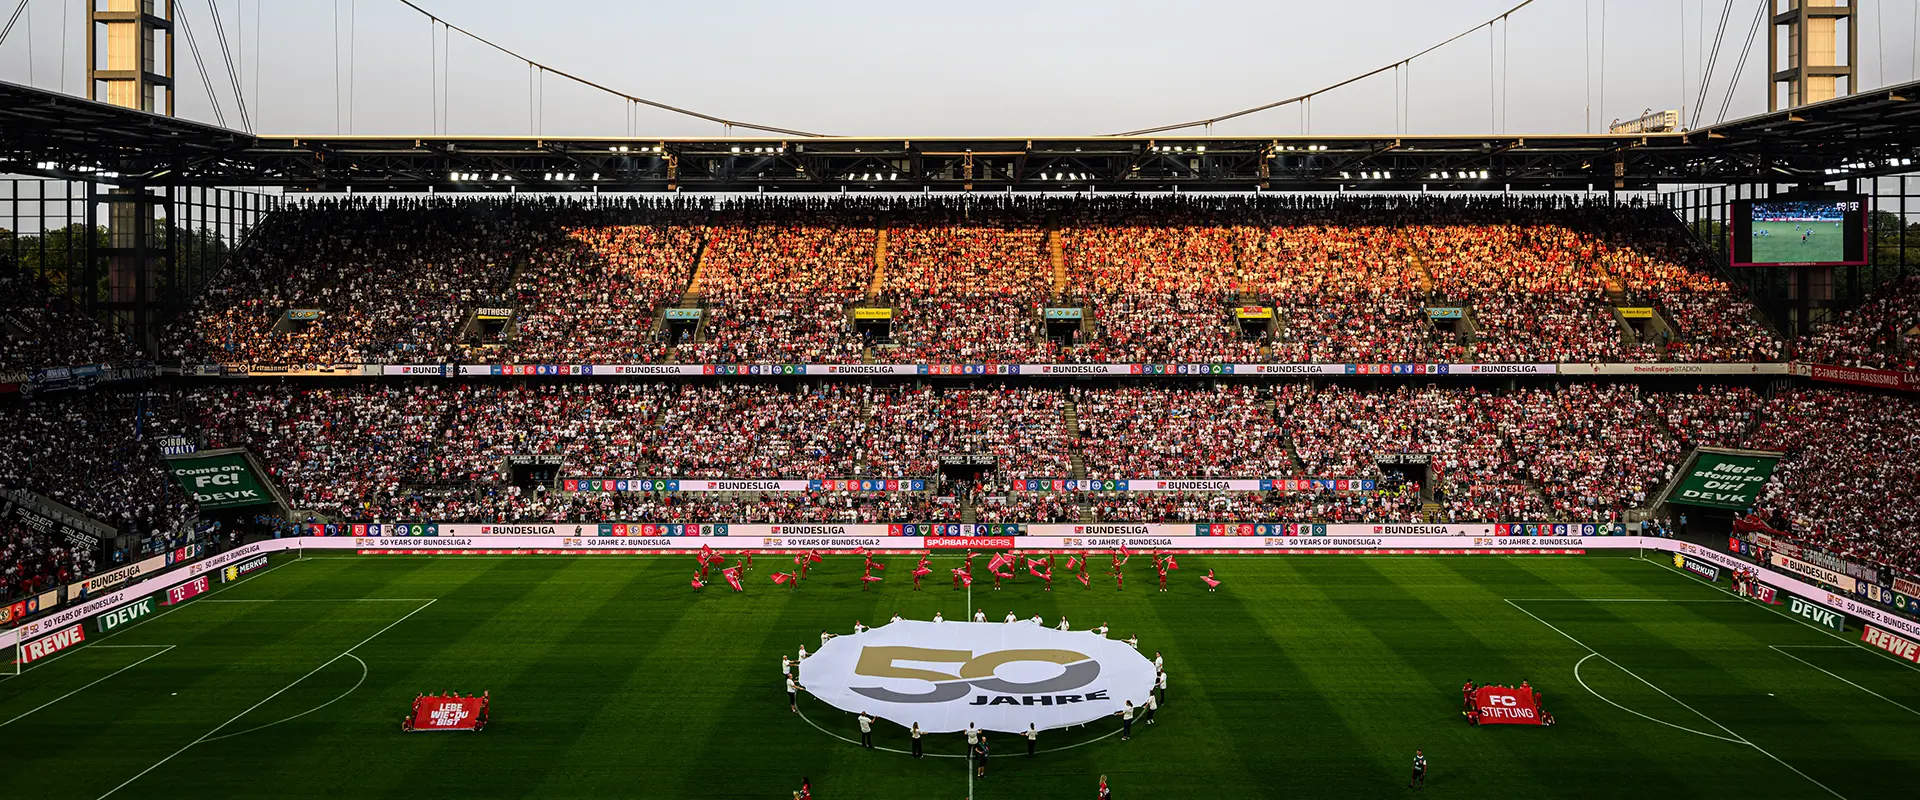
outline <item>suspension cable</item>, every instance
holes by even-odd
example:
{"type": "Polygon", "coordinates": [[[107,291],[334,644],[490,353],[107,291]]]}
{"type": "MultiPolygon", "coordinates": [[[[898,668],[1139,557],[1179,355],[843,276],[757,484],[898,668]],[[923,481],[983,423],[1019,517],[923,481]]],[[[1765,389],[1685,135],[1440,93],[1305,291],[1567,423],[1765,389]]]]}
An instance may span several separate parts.
{"type": "Polygon", "coordinates": [[[1763,3],[1758,6],[1756,15],[1749,31],[1745,45],[1737,62],[1717,119],[1716,124],[1724,120],[1729,109],[1731,101],[1740,80],[1744,65],[1757,38],[1757,33],[1761,22],[1765,19],[1769,4],[1763,3]]]}
{"type": "Polygon", "coordinates": [[[1465,30],[1458,34],[1407,57],[1307,93],[1209,118],[1118,133],[1109,136],[1140,136],[1193,127],[1208,126],[1221,122],[1287,105],[1304,103],[1311,98],[1380,74],[1432,52],[1472,34],[1532,4],[1536,0],[1522,0],[1518,4],[1489,20],[1465,30]]]}
{"type": "Polygon", "coordinates": [[[1733,0],[1725,0],[1721,18],[1712,47],[1708,54],[1704,75],[1700,85],[1693,118],[1689,124],[1690,129],[1698,127],[1698,121],[1704,106],[1717,60],[1724,38],[1733,0]]]}
{"type": "Polygon", "coordinates": [[[410,0],[397,0],[403,5],[488,47],[528,64],[532,68],[536,68],[608,94],[624,98],[635,103],[724,125],[771,133],[810,137],[818,137],[824,134],[728,119],[625,93],[566,71],[557,69],[534,61],[521,54],[458,26],[426,10],[410,0]]]}
{"type": "Polygon", "coordinates": [[[180,30],[186,40],[190,54],[199,73],[217,121],[222,128],[226,126],[224,115],[210,78],[206,69],[189,21],[185,13],[184,3],[176,3],[174,10],[180,24],[180,30]]]}

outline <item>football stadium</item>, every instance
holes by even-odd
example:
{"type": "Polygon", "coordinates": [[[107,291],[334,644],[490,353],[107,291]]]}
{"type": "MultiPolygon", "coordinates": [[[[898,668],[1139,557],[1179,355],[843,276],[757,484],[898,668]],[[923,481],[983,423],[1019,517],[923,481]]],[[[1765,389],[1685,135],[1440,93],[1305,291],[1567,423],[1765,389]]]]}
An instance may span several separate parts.
{"type": "Polygon", "coordinates": [[[969,11],[854,3],[829,14],[754,2],[733,8],[435,1],[19,0],[0,4],[0,724],[6,798],[654,798],[1881,797],[1912,793],[1920,764],[1920,42],[1920,3],[1521,1],[1272,8],[1211,0],[1188,9],[983,4],[969,11]]]}

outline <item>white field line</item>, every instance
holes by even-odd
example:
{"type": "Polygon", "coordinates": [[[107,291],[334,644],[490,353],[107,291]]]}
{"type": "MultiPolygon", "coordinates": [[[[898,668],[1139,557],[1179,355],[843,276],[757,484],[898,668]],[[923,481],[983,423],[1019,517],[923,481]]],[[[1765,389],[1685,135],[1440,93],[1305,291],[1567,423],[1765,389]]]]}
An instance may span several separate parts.
{"type": "Polygon", "coordinates": [[[361,666],[362,674],[355,684],[346,691],[327,702],[288,717],[241,731],[225,734],[207,739],[210,742],[239,736],[260,730],[297,719],[325,708],[357,691],[369,676],[369,669],[366,663],[356,655],[348,654],[347,658],[351,658],[361,666]]]}
{"type": "Polygon", "coordinates": [[[195,746],[207,740],[229,725],[282,694],[341,658],[349,656],[353,651],[432,605],[436,601],[430,600],[347,649],[226,721],[100,796],[103,800],[195,746]]]}
{"type": "Polygon", "coordinates": [[[1683,603],[1744,603],[1744,600],[1735,598],[1719,599],[1708,598],[1704,599],[1633,598],[1564,598],[1509,598],[1507,602],[1614,602],[1683,603]]]}
{"type": "Polygon", "coordinates": [[[1791,654],[1777,645],[1770,645],[1771,648],[1780,654],[1813,668],[1887,702],[1912,714],[1920,717],[1920,712],[1850,680],[1791,654]]]}
{"type": "Polygon", "coordinates": [[[267,603],[290,602],[418,602],[422,603],[431,602],[433,598],[270,598],[268,599],[244,599],[202,600],[196,602],[207,603],[267,603]]]}
{"type": "MultiPolygon", "coordinates": [[[[1819,626],[1797,616],[1774,609],[1769,605],[1747,598],[1742,598],[1737,601],[1758,606],[1776,615],[1793,621],[1844,643],[1849,647],[1872,653],[1878,653],[1879,657],[1906,668],[1920,671],[1920,667],[1898,659],[1888,654],[1863,646],[1856,641],[1842,636],[1825,627],[1819,626]]],[[[1687,574],[1672,566],[1670,562],[1641,558],[1639,559],[1677,573],[1687,574]]]]}
{"type": "Polygon", "coordinates": [[[1574,674],[1580,685],[1592,694],[1613,706],[1634,715],[1653,722],[1690,733],[1735,744],[1748,744],[1739,739],[1701,731],[1676,724],[1645,714],[1616,702],[1598,692],[1585,682],[1581,672],[1581,665],[1600,654],[1590,653],[1575,663],[1574,674]]]}
{"type": "Polygon", "coordinates": [[[1837,798],[1846,799],[1842,795],[1761,747],[1746,739],[1717,721],[1701,712],[1607,656],[1510,600],[1508,604],[1583,648],[1605,660],[1674,702],[1717,727],[1733,738],[1780,764],[1837,798]]]}
{"type": "MultiPolygon", "coordinates": [[[[138,620],[115,630],[112,635],[118,635],[138,626],[165,616],[187,606],[216,601],[209,599],[200,599],[189,603],[184,603],[168,607],[151,616],[138,620]]],[[[73,648],[40,661],[35,662],[30,668],[37,669],[69,654],[91,648],[111,647],[116,645],[107,645],[86,643],[81,647],[73,648]]],[[[249,578],[256,578],[293,561],[283,561],[252,574],[249,578]]],[[[223,584],[209,592],[210,595],[224,591],[239,584],[237,583],[223,584]]],[[[29,668],[24,666],[20,671],[11,675],[0,676],[0,681],[9,680],[25,673],[29,668]]],[[[144,645],[117,645],[126,647],[146,646],[144,645]]]]}
{"type": "Polygon", "coordinates": [[[141,659],[45,703],[35,708],[0,723],[0,727],[4,727],[60,702],[100,683],[140,665],[147,661],[171,651],[176,645],[159,645],[100,645],[99,647],[134,648],[163,648],[158,651],[141,659]]]}

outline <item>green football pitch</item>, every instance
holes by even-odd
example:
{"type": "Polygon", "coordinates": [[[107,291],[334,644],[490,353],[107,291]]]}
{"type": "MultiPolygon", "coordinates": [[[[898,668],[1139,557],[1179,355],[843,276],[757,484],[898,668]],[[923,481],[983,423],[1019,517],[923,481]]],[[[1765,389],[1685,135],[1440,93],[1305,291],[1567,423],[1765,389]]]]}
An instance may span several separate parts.
{"type": "MultiPolygon", "coordinates": [[[[817,798],[1090,798],[1102,773],[1122,798],[1403,796],[1416,747],[1432,762],[1427,794],[1437,797],[1876,797],[1909,794],[1920,771],[1920,671],[1828,630],[1727,594],[1652,557],[1190,556],[1165,594],[1150,590],[1144,566],[1121,593],[1108,583],[961,589],[931,582],[919,593],[899,578],[915,557],[894,557],[878,592],[859,592],[859,560],[829,557],[796,592],[772,585],[773,558],[763,557],[744,594],[687,587],[692,557],[330,557],[276,560],[270,569],[106,635],[0,681],[0,738],[7,798],[509,798],[536,797],[785,798],[809,775],[817,798]],[[957,735],[931,736],[926,759],[859,747],[851,718],[803,695],[800,715],[790,713],[778,672],[780,656],[865,620],[969,616],[972,609],[1109,625],[1166,658],[1170,692],[1157,720],[1123,743],[1106,724],[1042,734],[1035,758],[1010,736],[998,739],[986,777],[972,778],[957,735]],[[1465,680],[1540,687],[1557,726],[1470,726],[1460,716],[1460,686],[1465,680]],[[401,733],[399,723],[416,693],[491,691],[494,720],[482,733],[401,733]],[[1197,576],[1216,568],[1222,589],[1208,594],[1197,576]]],[[[906,750],[902,729],[882,723],[875,744],[906,750]]]]}
{"type": "Polygon", "coordinates": [[[1844,261],[1845,257],[1844,225],[1827,222],[1803,223],[1757,221],[1751,224],[1755,234],[1767,231],[1769,235],[1752,237],[1752,262],[1761,264],[1811,262],[1819,263],[1844,261]],[[1812,234],[1803,242],[1801,237],[1803,232],[1795,229],[1797,224],[1802,229],[1811,228],[1812,234]]]}

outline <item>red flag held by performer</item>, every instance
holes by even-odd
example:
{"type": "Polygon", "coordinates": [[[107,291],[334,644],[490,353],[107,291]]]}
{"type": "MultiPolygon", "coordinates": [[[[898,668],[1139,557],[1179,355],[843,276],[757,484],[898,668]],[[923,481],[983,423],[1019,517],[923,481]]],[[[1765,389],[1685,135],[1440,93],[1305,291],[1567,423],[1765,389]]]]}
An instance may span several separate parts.
{"type": "Polygon", "coordinates": [[[744,590],[741,580],[741,567],[735,566],[721,571],[721,573],[733,590],[739,592],[744,590]]]}
{"type": "Polygon", "coordinates": [[[770,575],[771,580],[775,583],[784,585],[792,581],[794,577],[791,573],[781,572],[777,572],[770,575]]]}

